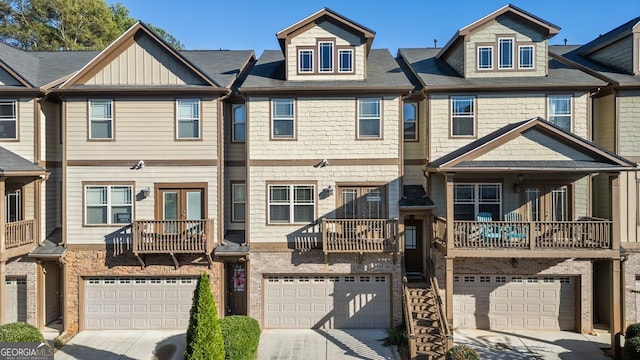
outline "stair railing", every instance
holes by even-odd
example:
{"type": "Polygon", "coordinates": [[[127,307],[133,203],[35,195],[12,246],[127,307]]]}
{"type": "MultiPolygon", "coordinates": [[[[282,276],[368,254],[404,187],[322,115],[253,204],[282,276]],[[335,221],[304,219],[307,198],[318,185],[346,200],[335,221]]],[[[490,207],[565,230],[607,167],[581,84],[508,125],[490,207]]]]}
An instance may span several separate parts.
{"type": "MultiPolygon", "coordinates": [[[[427,262],[427,273],[428,271],[427,277],[435,294],[437,304],[438,312],[438,322],[444,346],[445,346],[445,354],[453,345],[453,337],[445,314],[444,305],[442,299],[440,295],[440,291],[437,278],[432,274],[435,274],[431,262],[427,262]]],[[[447,289],[447,291],[453,291],[453,289],[447,289]]]]}

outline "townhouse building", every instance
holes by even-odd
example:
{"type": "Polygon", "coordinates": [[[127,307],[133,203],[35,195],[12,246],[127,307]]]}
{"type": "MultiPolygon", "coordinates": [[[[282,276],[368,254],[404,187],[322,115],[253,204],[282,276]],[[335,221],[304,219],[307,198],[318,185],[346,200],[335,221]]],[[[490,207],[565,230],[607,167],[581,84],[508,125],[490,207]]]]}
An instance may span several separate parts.
{"type": "Polygon", "coordinates": [[[386,49],[374,49],[375,31],[325,7],[275,34],[281,48],[264,51],[257,60],[251,50],[177,51],[139,21],[101,52],[25,52],[0,44],[0,191],[0,294],[0,322],[27,321],[40,327],[60,319],[66,333],[97,329],[186,329],[196,276],[208,271],[221,315],[244,314],[255,317],[263,328],[390,328],[404,322],[412,336],[412,355],[441,353],[452,328],[566,330],[588,333],[598,324],[608,325],[613,337],[638,318],[639,272],[637,151],[634,139],[640,104],[640,30],[637,18],[583,46],[550,46],[549,41],[561,28],[510,4],[458,30],[443,48],[399,48],[396,58],[386,49]]]}

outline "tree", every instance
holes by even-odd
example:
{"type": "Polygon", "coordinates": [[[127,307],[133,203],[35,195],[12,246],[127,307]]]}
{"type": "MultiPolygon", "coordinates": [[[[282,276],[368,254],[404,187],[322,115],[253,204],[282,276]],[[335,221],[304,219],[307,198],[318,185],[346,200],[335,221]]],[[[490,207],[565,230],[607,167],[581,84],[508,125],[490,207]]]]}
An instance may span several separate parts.
{"type": "MultiPolygon", "coordinates": [[[[0,41],[23,50],[100,50],[104,48],[136,22],[129,15],[129,10],[123,5],[119,3],[108,6],[104,0],[0,0],[0,41]]],[[[179,50],[185,48],[183,44],[161,28],[152,27],[160,36],[179,50]]]]}
{"type": "Polygon", "coordinates": [[[185,360],[195,360],[206,359],[225,360],[225,354],[224,342],[215,302],[210,287],[209,275],[205,272],[200,277],[194,291],[193,302],[190,314],[190,320],[186,335],[186,341],[185,360]]]}

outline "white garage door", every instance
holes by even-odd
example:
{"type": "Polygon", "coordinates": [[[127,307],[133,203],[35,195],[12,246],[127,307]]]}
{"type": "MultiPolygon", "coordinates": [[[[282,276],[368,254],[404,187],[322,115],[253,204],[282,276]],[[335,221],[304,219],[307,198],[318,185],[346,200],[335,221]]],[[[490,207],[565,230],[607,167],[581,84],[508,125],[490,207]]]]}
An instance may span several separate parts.
{"type": "Polygon", "coordinates": [[[636,299],[636,321],[640,323],[640,275],[636,275],[636,286],[635,288],[637,292],[634,294],[636,299]]]}
{"type": "Polygon", "coordinates": [[[6,291],[5,298],[6,302],[5,309],[5,321],[8,323],[20,321],[26,322],[26,278],[13,278],[7,277],[5,280],[6,288],[5,286],[6,291]]]}
{"type": "Polygon", "coordinates": [[[454,328],[469,328],[507,330],[525,329],[538,330],[575,330],[575,279],[571,277],[531,277],[495,275],[466,275],[462,274],[454,276],[454,328]]]}
{"type": "Polygon", "coordinates": [[[85,330],[104,329],[186,329],[188,325],[190,308],[197,279],[189,277],[155,278],[137,278],[123,277],[113,278],[89,278],[85,280],[85,330]]]}
{"type": "Polygon", "coordinates": [[[391,302],[389,277],[385,275],[331,275],[305,276],[291,275],[289,276],[265,276],[264,283],[264,325],[269,328],[389,328],[391,302]]]}

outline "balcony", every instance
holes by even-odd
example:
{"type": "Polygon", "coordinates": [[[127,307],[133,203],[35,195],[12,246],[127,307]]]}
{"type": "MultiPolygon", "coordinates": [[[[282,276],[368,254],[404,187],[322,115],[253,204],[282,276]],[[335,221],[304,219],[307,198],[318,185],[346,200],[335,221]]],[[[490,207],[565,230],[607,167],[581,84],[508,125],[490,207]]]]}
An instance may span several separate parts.
{"type": "Polygon", "coordinates": [[[0,256],[1,259],[7,259],[11,257],[22,255],[29,253],[38,243],[35,236],[35,220],[31,219],[29,220],[25,220],[13,222],[5,223],[4,236],[4,246],[0,247],[4,250],[0,256]]]}
{"type": "MultiPolygon", "coordinates": [[[[460,254],[456,250],[470,250],[474,251],[483,250],[513,250],[536,251],[549,251],[550,255],[567,256],[567,251],[593,251],[613,250],[611,233],[612,227],[612,221],[593,218],[585,218],[575,221],[452,221],[453,236],[447,236],[447,219],[436,217],[434,221],[433,231],[435,244],[460,254]],[[447,241],[453,242],[449,245],[447,241]]],[[[513,256],[507,251],[505,256],[513,256]]]]}
{"type": "Polygon", "coordinates": [[[359,254],[370,253],[397,253],[399,248],[398,223],[398,219],[330,219],[324,218],[322,221],[322,245],[325,256],[330,253],[355,253],[359,254]]]}
{"type": "Polygon", "coordinates": [[[213,219],[203,219],[199,220],[137,220],[132,223],[133,239],[133,252],[137,257],[142,266],[145,267],[144,262],[140,256],[146,254],[170,254],[177,269],[179,265],[175,255],[180,254],[204,254],[211,265],[211,252],[215,249],[215,244],[213,238],[213,219]]]}

